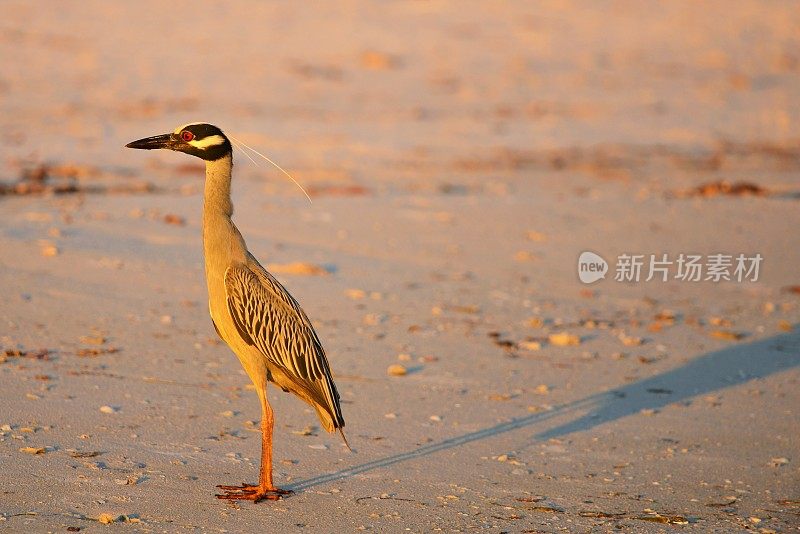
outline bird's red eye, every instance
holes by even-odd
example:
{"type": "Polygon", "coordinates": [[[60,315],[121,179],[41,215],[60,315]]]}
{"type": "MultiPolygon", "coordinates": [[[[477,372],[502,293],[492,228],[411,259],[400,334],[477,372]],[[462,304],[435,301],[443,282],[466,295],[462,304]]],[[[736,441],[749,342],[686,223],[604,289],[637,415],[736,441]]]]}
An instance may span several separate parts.
{"type": "Polygon", "coordinates": [[[194,134],[187,130],[185,130],[181,132],[181,139],[186,142],[188,142],[194,139],[194,134]]]}

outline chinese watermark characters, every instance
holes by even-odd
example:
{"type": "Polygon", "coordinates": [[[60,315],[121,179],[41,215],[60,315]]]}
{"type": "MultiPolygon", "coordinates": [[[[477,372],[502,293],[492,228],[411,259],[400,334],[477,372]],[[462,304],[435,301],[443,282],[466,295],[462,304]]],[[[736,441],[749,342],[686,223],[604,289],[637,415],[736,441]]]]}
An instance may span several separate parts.
{"type": "MultiPolygon", "coordinates": [[[[622,254],[618,256],[614,269],[614,280],[618,282],[665,282],[672,280],[691,282],[719,282],[723,281],[746,282],[757,282],[763,258],[760,253],[750,255],[740,254],[736,255],[719,253],[705,255],[680,253],[676,257],[665,254],[622,254]]],[[[581,282],[588,284],[603,278],[610,269],[608,263],[596,253],[587,251],[581,254],[578,261],[578,274],[581,282]]]]}

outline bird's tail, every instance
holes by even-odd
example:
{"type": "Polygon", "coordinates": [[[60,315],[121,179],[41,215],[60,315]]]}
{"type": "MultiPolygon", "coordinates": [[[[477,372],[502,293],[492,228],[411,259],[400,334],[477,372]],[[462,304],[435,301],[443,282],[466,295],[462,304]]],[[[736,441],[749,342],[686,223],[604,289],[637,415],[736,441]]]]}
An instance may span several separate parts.
{"type": "Polygon", "coordinates": [[[334,432],[338,430],[345,444],[349,451],[354,452],[346,437],[343,430],[344,422],[342,419],[334,420],[330,413],[324,410],[318,408],[317,410],[320,420],[323,424],[328,432],[334,432]]]}
{"type": "Polygon", "coordinates": [[[343,431],[343,427],[339,427],[338,429],[341,436],[344,442],[344,443],[350,452],[354,452],[349,443],[343,431]]]}
{"type": "Polygon", "coordinates": [[[338,430],[347,448],[352,452],[354,452],[347,439],[343,431],[344,421],[340,412],[332,414],[316,402],[313,406],[316,410],[320,421],[327,432],[332,433],[338,430]]]}

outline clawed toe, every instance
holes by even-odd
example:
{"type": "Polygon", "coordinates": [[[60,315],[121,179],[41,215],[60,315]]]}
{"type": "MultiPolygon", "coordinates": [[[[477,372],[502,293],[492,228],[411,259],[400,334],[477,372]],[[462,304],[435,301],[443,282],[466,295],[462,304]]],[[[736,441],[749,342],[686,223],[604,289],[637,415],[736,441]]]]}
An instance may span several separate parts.
{"type": "Polygon", "coordinates": [[[216,487],[224,491],[224,493],[215,495],[218,499],[227,500],[250,500],[254,502],[258,502],[262,500],[280,500],[284,495],[288,495],[294,493],[292,491],[278,488],[268,488],[244,483],[240,486],[234,486],[218,485],[216,487]]]}
{"type": "Polygon", "coordinates": [[[245,483],[243,483],[239,486],[221,485],[217,485],[216,487],[225,491],[228,492],[234,491],[239,492],[245,492],[258,490],[259,486],[245,483]]]}

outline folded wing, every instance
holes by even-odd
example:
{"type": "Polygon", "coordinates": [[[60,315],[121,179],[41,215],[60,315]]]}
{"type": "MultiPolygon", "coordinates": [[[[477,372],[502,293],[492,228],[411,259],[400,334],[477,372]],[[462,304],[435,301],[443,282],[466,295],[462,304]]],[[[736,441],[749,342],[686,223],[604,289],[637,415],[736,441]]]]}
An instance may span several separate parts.
{"type": "Polygon", "coordinates": [[[297,302],[279,282],[252,258],[252,265],[236,264],[226,269],[225,280],[228,306],[238,333],[246,343],[255,347],[267,360],[273,380],[282,388],[296,393],[315,407],[322,423],[329,432],[344,426],[338,395],[323,347],[308,318],[297,302]]]}

